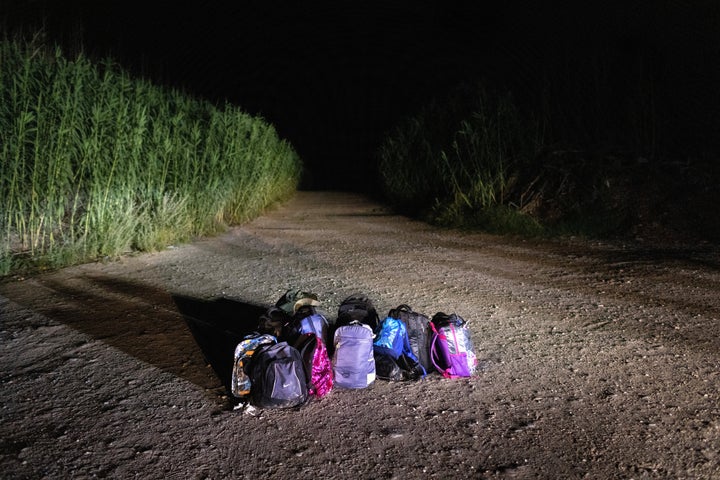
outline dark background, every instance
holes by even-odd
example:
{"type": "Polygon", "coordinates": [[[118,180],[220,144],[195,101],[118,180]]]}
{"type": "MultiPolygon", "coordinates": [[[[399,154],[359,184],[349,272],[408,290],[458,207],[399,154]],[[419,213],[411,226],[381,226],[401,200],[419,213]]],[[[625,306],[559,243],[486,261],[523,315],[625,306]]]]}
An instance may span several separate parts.
{"type": "MultiPolygon", "coordinates": [[[[27,32],[42,24],[47,37],[71,51],[81,47],[89,56],[111,56],[129,71],[219,103],[229,101],[270,121],[296,148],[309,170],[304,187],[350,189],[373,178],[375,151],[383,135],[403,117],[462,82],[481,80],[498,91],[512,91],[520,104],[530,107],[549,89],[567,90],[567,76],[584,70],[571,85],[567,100],[571,108],[586,88],[590,96],[600,88],[622,104],[633,89],[623,83],[641,74],[658,87],[665,127],[668,155],[708,155],[716,151],[719,134],[718,123],[720,53],[719,2],[670,0],[572,2],[546,1],[361,1],[207,1],[179,4],[174,2],[80,1],[42,0],[4,3],[4,27],[10,30],[22,26],[27,32]]],[[[602,99],[605,116],[612,105],[602,99]]],[[[594,116],[592,108],[579,116],[594,116]]]]}

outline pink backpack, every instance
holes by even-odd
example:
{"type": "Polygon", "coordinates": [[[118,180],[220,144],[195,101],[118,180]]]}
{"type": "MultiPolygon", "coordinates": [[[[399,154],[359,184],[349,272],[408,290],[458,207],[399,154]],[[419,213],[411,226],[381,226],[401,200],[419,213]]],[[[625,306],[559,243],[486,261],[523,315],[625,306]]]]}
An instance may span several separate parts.
{"type": "Polygon", "coordinates": [[[293,345],[300,351],[302,357],[308,383],[308,391],[310,395],[320,398],[328,394],[331,390],[334,384],[332,365],[330,361],[327,349],[322,339],[313,333],[307,333],[299,336],[293,345]]]}
{"type": "Polygon", "coordinates": [[[464,319],[456,314],[446,314],[438,311],[433,317],[429,325],[432,331],[430,354],[431,359],[436,370],[446,378],[472,377],[477,367],[477,360],[470,332],[464,319]]]}

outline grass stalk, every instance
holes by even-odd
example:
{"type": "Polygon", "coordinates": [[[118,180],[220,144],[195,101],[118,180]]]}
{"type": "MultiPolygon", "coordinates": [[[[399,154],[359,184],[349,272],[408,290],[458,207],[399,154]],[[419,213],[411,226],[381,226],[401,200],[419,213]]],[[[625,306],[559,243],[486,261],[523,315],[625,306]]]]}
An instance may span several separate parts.
{"type": "Polygon", "coordinates": [[[0,198],[7,207],[0,216],[0,274],[4,275],[27,268],[56,267],[103,257],[113,257],[131,250],[157,250],[175,242],[220,231],[231,224],[251,218],[274,203],[285,199],[296,189],[302,165],[295,151],[263,119],[251,117],[230,104],[222,108],[129,76],[108,59],[97,65],[81,54],[68,61],[59,50],[28,41],[6,39],[0,43],[0,127],[4,140],[0,149],[0,198]]]}

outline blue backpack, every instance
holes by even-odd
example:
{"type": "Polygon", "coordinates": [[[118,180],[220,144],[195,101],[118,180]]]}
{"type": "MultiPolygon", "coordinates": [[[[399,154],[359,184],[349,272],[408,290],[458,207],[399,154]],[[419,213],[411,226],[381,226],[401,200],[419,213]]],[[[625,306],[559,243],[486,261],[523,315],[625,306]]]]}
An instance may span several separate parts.
{"type": "Polygon", "coordinates": [[[405,323],[399,319],[387,316],[380,326],[380,330],[373,344],[373,348],[376,361],[378,377],[389,380],[404,380],[415,379],[426,376],[426,372],[413,352],[405,323]]]}
{"type": "Polygon", "coordinates": [[[417,361],[417,357],[413,354],[410,344],[405,324],[398,319],[387,316],[380,326],[380,330],[373,344],[374,350],[376,353],[388,355],[396,360],[402,354],[408,354],[417,361]]]}

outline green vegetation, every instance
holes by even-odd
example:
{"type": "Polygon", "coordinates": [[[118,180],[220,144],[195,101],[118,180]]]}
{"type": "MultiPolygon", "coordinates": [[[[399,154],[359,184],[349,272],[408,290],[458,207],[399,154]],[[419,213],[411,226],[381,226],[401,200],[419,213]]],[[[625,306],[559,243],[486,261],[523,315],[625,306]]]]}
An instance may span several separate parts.
{"type": "MultiPolygon", "coordinates": [[[[559,75],[553,93],[539,87],[536,97],[517,102],[510,94],[500,95],[482,86],[463,85],[446,97],[429,103],[414,116],[401,123],[386,136],[378,151],[381,190],[386,200],[402,212],[442,225],[529,236],[546,235],[577,235],[591,237],[628,236],[661,222],[678,233],[711,240],[720,238],[718,223],[707,220],[708,207],[715,200],[719,177],[712,145],[688,144],[683,160],[668,139],[676,139],[681,132],[666,120],[672,113],[667,102],[654,97],[647,78],[626,79],[631,88],[625,110],[617,106],[617,93],[587,88],[581,92],[561,89],[562,80],[559,75]],[[644,95],[632,96],[633,91],[642,91],[644,95]]],[[[568,84],[593,85],[577,74],[569,77],[568,84]]]]}
{"type": "Polygon", "coordinates": [[[484,87],[479,86],[474,89],[462,88],[444,102],[432,102],[416,116],[405,121],[387,136],[379,151],[379,161],[382,187],[388,200],[402,211],[445,225],[477,227],[492,231],[537,234],[543,230],[536,220],[523,213],[523,198],[516,195],[519,172],[532,162],[542,145],[542,132],[536,122],[522,118],[510,95],[491,96],[484,87]]]}
{"type": "Polygon", "coordinates": [[[230,225],[250,220],[275,203],[289,197],[297,188],[301,165],[296,152],[262,119],[253,117],[228,104],[221,109],[209,103],[131,77],[108,59],[96,65],[82,54],[68,60],[58,48],[53,50],[34,41],[4,40],[0,44],[0,206],[0,274],[40,268],[53,268],[134,251],[151,251],[197,236],[215,233],[230,225]]]}

